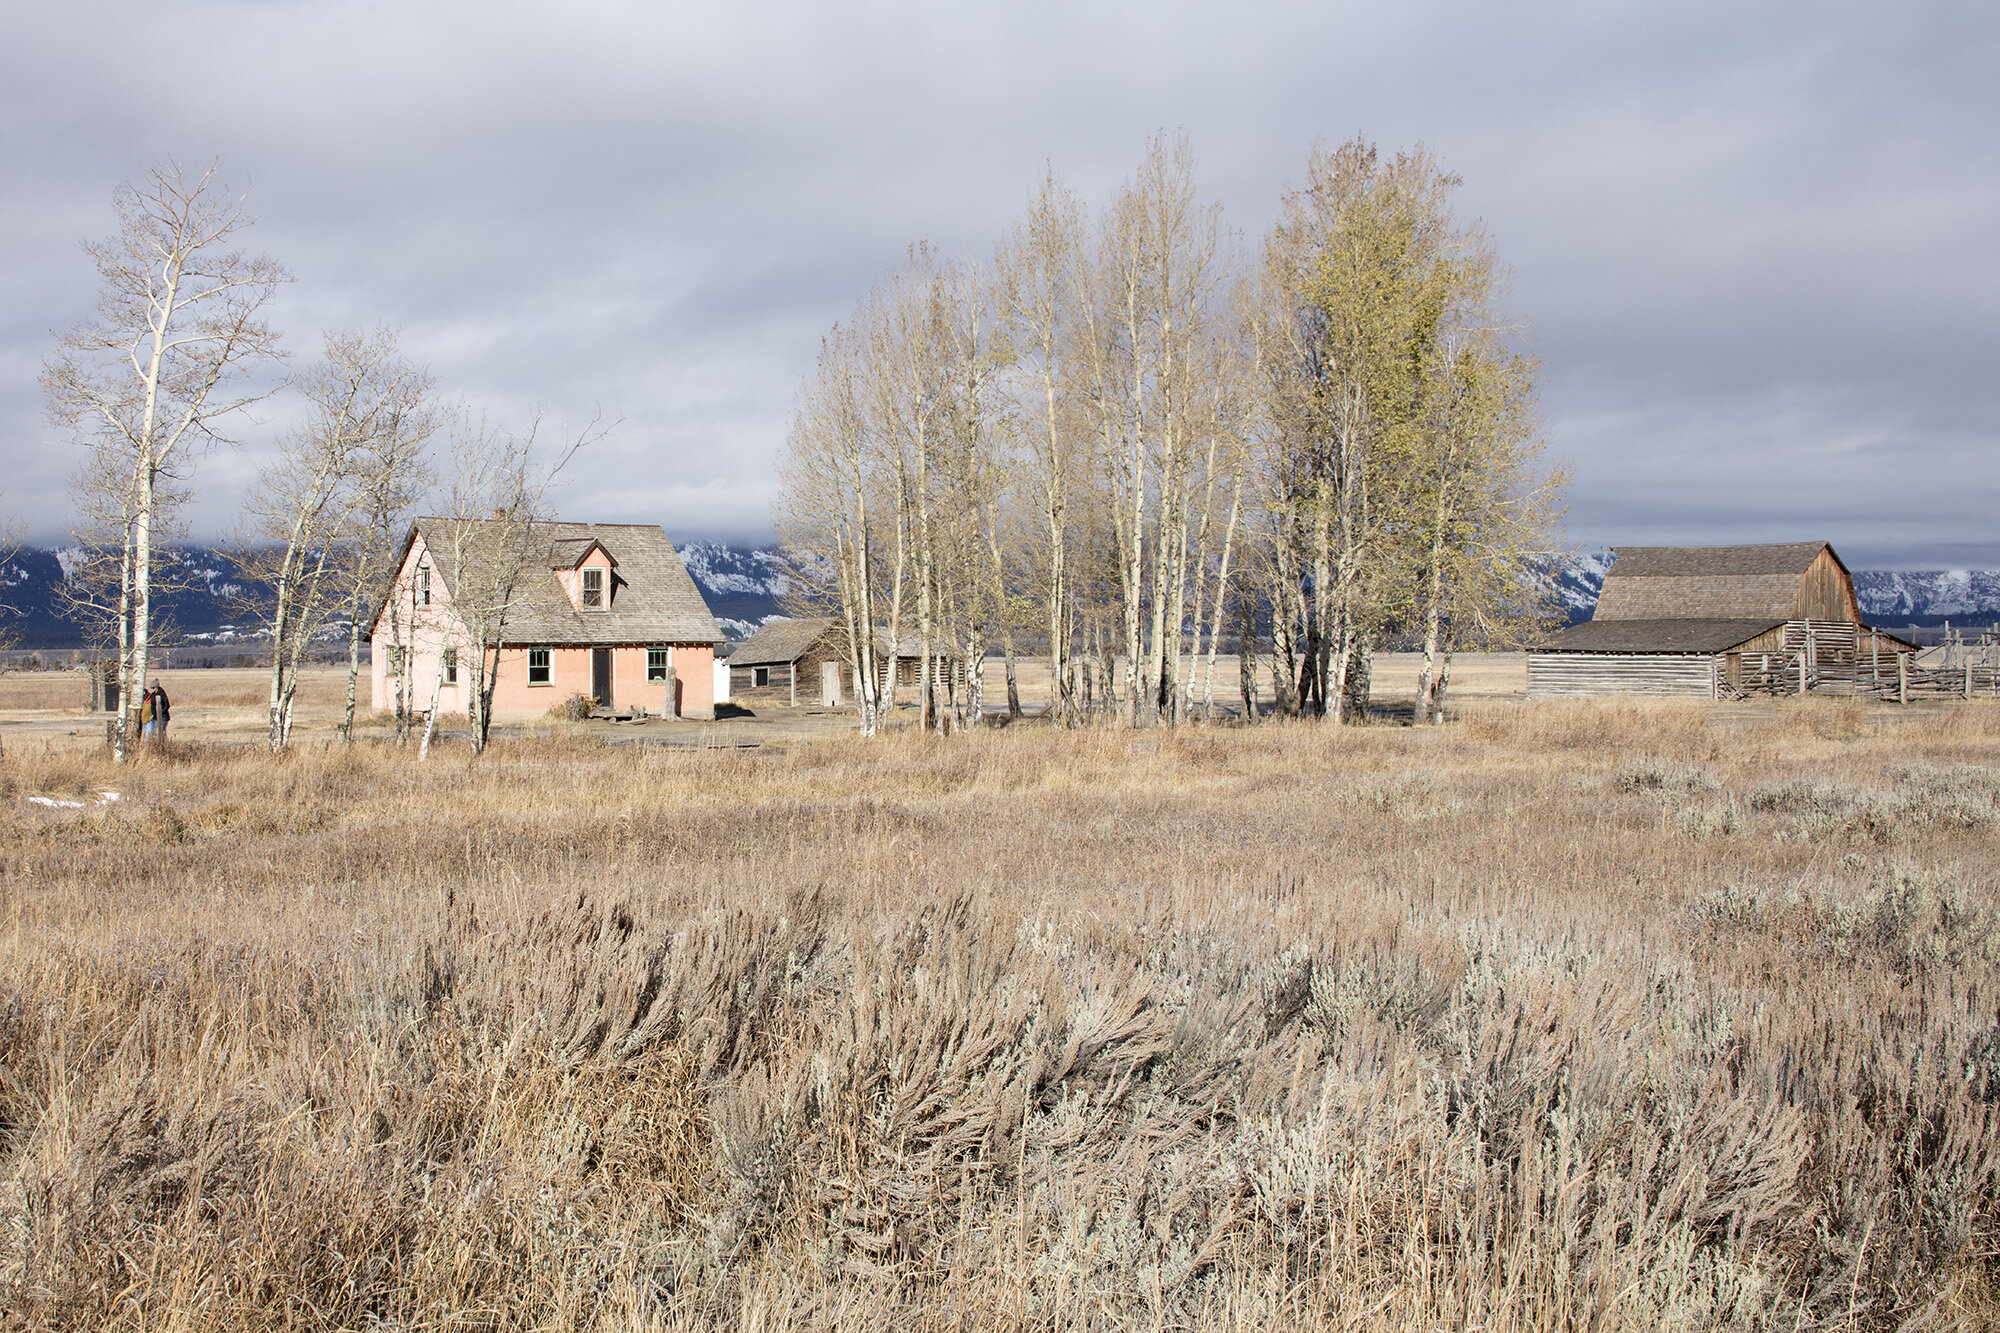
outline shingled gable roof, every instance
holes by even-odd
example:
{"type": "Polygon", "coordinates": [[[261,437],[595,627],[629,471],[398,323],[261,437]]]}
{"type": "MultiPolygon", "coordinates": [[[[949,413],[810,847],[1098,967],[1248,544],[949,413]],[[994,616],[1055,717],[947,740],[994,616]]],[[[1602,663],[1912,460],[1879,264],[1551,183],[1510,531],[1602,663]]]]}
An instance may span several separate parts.
{"type": "MultiPolygon", "coordinates": [[[[600,644],[714,644],[722,640],[714,618],[664,532],[656,525],[592,524],[551,521],[534,523],[526,537],[535,548],[523,565],[521,586],[508,612],[505,639],[508,644],[562,646],[600,644]],[[557,574],[575,567],[593,543],[616,555],[609,608],[585,612],[576,609],[557,574]]],[[[419,535],[432,554],[431,567],[453,599],[451,560],[438,557],[450,548],[457,525],[467,525],[470,549],[519,536],[517,526],[500,520],[457,520],[432,516],[416,519],[397,563],[398,571],[419,535]]]]}
{"type": "Polygon", "coordinates": [[[1601,592],[1592,621],[1737,620],[1791,619],[1803,578],[1824,550],[1840,563],[1825,541],[1768,545],[1699,547],[1619,547],[1601,592]]]}
{"type": "Polygon", "coordinates": [[[795,662],[836,623],[830,619],[777,619],[764,624],[732,652],[727,660],[732,667],[780,665],[795,662]]]}

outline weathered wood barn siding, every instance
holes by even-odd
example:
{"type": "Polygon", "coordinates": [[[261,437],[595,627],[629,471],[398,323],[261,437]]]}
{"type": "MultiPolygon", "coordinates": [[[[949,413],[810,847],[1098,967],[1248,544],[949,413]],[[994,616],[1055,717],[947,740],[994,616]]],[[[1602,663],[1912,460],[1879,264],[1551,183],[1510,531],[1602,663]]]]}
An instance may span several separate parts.
{"type": "Polygon", "coordinates": [[[1529,656],[1528,691],[1530,697],[1579,697],[1621,692],[1661,696],[1711,698],[1716,694],[1717,660],[1713,655],[1687,654],[1622,654],[1539,653],[1529,656]]]}
{"type": "Polygon", "coordinates": [[[1529,697],[1611,693],[1714,695],[1775,688],[1790,676],[1807,688],[1820,666],[1854,671],[1875,665],[1889,642],[1862,622],[1851,575],[1827,542],[1754,546],[1618,548],[1592,620],[1566,629],[1547,649],[1529,655],[1529,697]]]}

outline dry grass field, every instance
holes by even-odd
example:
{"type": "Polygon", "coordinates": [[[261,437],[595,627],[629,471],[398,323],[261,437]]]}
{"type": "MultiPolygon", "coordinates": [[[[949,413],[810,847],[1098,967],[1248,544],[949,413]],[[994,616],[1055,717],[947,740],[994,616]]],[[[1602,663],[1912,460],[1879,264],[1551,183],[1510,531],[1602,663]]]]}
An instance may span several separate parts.
{"type": "Polygon", "coordinates": [[[193,727],[125,769],[32,718],[0,682],[0,1329],[1336,1328],[1534,1330],[1990,1328],[2000,1322],[2000,712],[1981,703],[1910,715],[1818,700],[1718,714],[1698,706],[1474,701],[1445,729],[1300,725],[830,740],[743,752],[606,746],[599,731],[553,728],[416,764],[372,729],[352,751],[313,742],[278,758],[193,727]]]}

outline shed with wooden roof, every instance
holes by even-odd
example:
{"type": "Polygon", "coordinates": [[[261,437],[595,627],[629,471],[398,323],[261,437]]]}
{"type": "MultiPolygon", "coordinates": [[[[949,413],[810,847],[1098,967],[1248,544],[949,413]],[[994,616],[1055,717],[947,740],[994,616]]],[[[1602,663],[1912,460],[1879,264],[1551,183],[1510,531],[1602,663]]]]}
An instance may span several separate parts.
{"type": "MultiPolygon", "coordinates": [[[[819,707],[838,707],[854,701],[856,683],[846,626],[834,619],[801,618],[769,620],[727,655],[731,696],[748,699],[780,697],[793,707],[801,703],[801,684],[806,687],[804,699],[817,698],[819,707]]],[[[875,652],[885,671],[892,661],[898,686],[915,686],[923,649],[914,635],[893,644],[886,631],[877,630],[875,652]]],[[[947,694],[956,687],[961,654],[940,641],[930,645],[935,672],[947,694]]]]}
{"type": "Polygon", "coordinates": [[[753,699],[767,691],[783,691],[784,701],[796,707],[801,679],[807,683],[809,693],[816,685],[820,706],[839,707],[844,701],[843,679],[851,675],[847,637],[843,626],[831,619],[804,618],[769,620],[728,655],[731,697],[753,699]]]}
{"type": "Polygon", "coordinates": [[[1897,656],[1911,646],[1867,625],[1861,616],[1852,576],[1828,542],[1765,545],[1616,548],[1592,620],[1570,627],[1528,658],[1529,697],[1623,693],[1716,697],[1760,691],[1804,692],[1823,679],[1853,680],[1858,672],[1897,671],[1897,656]]]}

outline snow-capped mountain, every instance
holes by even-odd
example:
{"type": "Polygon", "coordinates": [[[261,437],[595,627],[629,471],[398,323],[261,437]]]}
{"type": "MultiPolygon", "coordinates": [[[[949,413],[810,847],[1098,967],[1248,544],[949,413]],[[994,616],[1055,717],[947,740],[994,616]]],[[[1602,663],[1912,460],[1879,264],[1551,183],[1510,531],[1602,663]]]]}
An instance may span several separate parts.
{"type": "Polygon", "coordinates": [[[776,548],[735,546],[713,541],[690,541],[677,545],[682,561],[716,618],[721,631],[733,641],[741,641],[766,622],[784,615],[778,601],[788,586],[776,548]]]}
{"type": "Polygon", "coordinates": [[[1940,570],[1936,571],[1863,571],[1855,573],[1856,592],[1865,614],[1885,624],[1936,624],[1949,617],[1985,623],[2000,616],[2000,571],[1940,570]]]}
{"type": "MultiPolygon", "coordinates": [[[[230,643],[253,636],[236,624],[245,617],[241,598],[258,590],[243,579],[234,562],[220,550],[192,545],[159,548],[155,573],[159,627],[171,637],[204,643],[230,643]]],[[[74,648],[84,644],[84,629],[67,618],[60,594],[61,587],[84,568],[87,553],[76,547],[21,549],[0,566],[0,600],[6,611],[0,615],[0,636],[26,648],[74,648]]]]}
{"type": "Polygon", "coordinates": [[[1579,623],[1591,617],[1605,577],[1615,558],[1609,550],[1590,553],[1582,553],[1549,561],[1542,567],[1541,582],[1550,590],[1569,623],[1579,623]]]}

